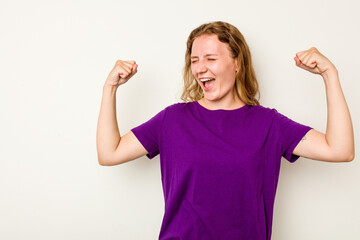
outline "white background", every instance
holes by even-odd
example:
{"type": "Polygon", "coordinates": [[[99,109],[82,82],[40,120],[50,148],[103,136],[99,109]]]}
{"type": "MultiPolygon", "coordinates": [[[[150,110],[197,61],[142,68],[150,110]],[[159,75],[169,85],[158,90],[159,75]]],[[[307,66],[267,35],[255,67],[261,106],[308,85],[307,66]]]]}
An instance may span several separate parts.
{"type": "MultiPolygon", "coordinates": [[[[261,92],[261,105],[275,109],[294,120],[325,133],[327,116],[325,90],[322,78],[296,67],[293,58],[296,53],[314,46],[332,61],[338,69],[343,90],[351,112],[355,135],[356,153],[360,150],[358,142],[360,117],[358,109],[360,78],[359,70],[360,36],[358,28],[360,22],[358,1],[316,1],[312,0],[292,1],[240,1],[236,0],[172,1],[88,1],[1,1],[0,7],[0,240],[37,239],[158,239],[163,214],[164,204],[160,175],[159,156],[149,161],[146,156],[119,166],[105,167],[98,165],[96,149],[96,128],[104,82],[117,59],[138,61],[138,73],[127,83],[118,89],[117,104],[119,127],[122,135],[149,119],[170,104],[180,102],[186,40],[191,30],[206,22],[220,20],[233,24],[243,33],[252,53],[261,92]]],[[[294,165],[283,159],[274,211],[273,240],[344,239],[359,239],[360,233],[360,164],[356,157],[351,163],[327,163],[301,158],[294,165]]]]}

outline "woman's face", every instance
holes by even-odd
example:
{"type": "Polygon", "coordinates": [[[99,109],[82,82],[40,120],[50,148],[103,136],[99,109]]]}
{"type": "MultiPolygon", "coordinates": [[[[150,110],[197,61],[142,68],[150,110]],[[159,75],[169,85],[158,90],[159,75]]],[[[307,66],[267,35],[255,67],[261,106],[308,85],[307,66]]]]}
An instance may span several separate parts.
{"type": "Polygon", "coordinates": [[[204,97],[208,100],[214,101],[223,99],[225,97],[232,97],[234,93],[235,78],[236,72],[238,69],[237,64],[237,60],[232,58],[227,44],[219,41],[217,35],[212,34],[210,35],[201,35],[195,39],[192,46],[191,61],[191,69],[193,75],[202,88],[204,93],[204,97]],[[212,79],[207,82],[200,81],[206,79],[212,79]]]}

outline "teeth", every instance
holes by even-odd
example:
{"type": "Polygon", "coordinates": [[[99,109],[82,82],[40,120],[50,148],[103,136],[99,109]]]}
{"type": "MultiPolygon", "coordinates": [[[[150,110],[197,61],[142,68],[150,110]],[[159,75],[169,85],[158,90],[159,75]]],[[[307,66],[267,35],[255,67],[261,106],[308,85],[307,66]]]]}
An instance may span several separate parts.
{"type": "Polygon", "coordinates": [[[206,79],[200,79],[200,81],[204,82],[215,79],[213,78],[208,78],[206,79]]]}

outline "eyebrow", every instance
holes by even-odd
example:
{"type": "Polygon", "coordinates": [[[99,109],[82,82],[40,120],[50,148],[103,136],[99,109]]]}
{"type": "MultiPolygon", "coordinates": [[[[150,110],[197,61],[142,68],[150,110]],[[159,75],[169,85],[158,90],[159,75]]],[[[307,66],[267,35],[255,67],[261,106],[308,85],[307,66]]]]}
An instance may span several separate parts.
{"type": "MultiPolygon", "coordinates": [[[[216,54],[206,54],[205,57],[212,56],[219,56],[216,54]]],[[[191,56],[191,59],[196,58],[198,58],[198,56],[191,56]]]]}

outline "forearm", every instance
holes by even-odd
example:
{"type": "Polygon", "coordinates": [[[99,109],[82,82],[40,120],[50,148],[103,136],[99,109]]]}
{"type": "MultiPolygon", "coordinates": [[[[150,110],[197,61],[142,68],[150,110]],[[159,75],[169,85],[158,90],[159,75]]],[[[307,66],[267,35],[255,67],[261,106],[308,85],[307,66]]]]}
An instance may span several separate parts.
{"type": "Polygon", "coordinates": [[[97,128],[97,147],[98,157],[99,161],[110,158],[111,154],[115,151],[119,143],[121,138],[118,126],[116,114],[116,87],[110,87],[105,85],[103,88],[103,93],[100,111],[97,128]]]}
{"type": "Polygon", "coordinates": [[[354,155],[354,141],[353,130],[350,113],[343,93],[341,87],[337,70],[334,68],[333,70],[329,71],[323,75],[326,90],[327,108],[327,125],[325,137],[327,142],[333,153],[334,157],[348,159],[352,159],[354,155]]]}

